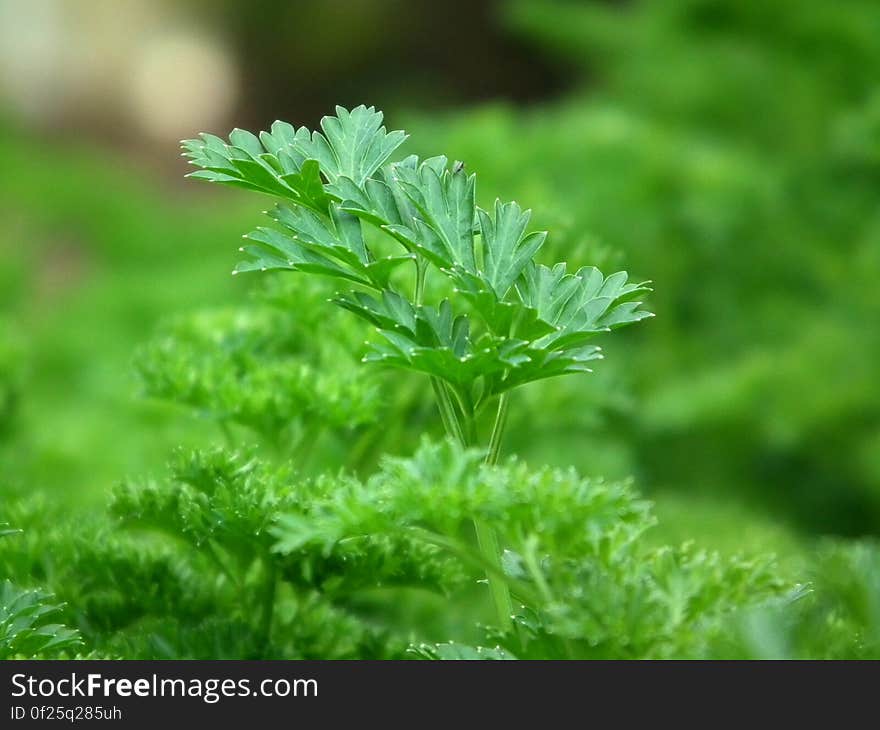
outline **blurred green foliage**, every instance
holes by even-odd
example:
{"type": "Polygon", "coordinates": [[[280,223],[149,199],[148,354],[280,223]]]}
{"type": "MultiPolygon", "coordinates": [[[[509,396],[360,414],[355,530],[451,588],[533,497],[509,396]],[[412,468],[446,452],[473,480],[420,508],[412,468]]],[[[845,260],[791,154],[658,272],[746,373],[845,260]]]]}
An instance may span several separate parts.
{"type": "MultiPolygon", "coordinates": [[[[191,433],[192,424],[181,424],[137,398],[132,362],[136,348],[150,337],[160,316],[198,306],[234,301],[243,290],[230,277],[221,242],[228,228],[217,220],[217,202],[195,199],[185,210],[138,173],[133,161],[71,144],[47,148],[44,142],[2,129],[0,147],[8,171],[0,179],[0,211],[7,223],[0,234],[3,322],[0,332],[0,392],[11,394],[15,428],[0,443],[7,468],[4,478],[11,487],[51,491],[55,499],[103,501],[103,495],[111,484],[130,469],[144,469],[164,459],[170,448],[191,433]]],[[[235,219],[235,204],[224,203],[224,214],[235,219]]]]}
{"type": "Polygon", "coordinates": [[[133,657],[384,657],[671,656],[870,658],[880,657],[879,547],[870,538],[880,531],[880,294],[873,281],[880,268],[880,7],[875,2],[656,0],[628,3],[514,0],[501,7],[507,29],[577,79],[567,98],[524,109],[500,103],[428,117],[411,110],[390,121],[414,135],[405,150],[462,160],[479,173],[478,202],[489,209],[496,195],[534,209],[533,224],[551,232],[540,259],[627,269],[654,282],[651,325],[617,337],[595,375],[532,385],[516,396],[504,451],[524,457],[485,478],[466,455],[428,441],[417,451],[420,433],[441,430],[417,380],[359,368],[357,328],[328,312],[325,286],[278,279],[249,294],[252,283],[229,277],[239,232],[252,221],[252,206],[234,193],[203,198],[191,188],[158,192],[154,175],[124,158],[1,128],[0,264],[0,520],[24,531],[0,540],[0,589],[20,606],[16,617],[0,616],[0,654],[133,657]],[[488,517],[510,542],[504,570],[534,598],[513,636],[474,627],[489,620],[469,541],[455,517],[483,489],[500,508],[488,517]],[[456,536],[456,553],[412,539],[412,526],[456,536]],[[630,475],[658,504],[652,513],[622,480],[630,475]],[[465,473],[474,494],[449,487],[465,473]],[[543,560],[551,552],[573,558],[558,566],[543,560]],[[166,477],[159,467],[178,446],[166,477]]]}
{"type": "MultiPolygon", "coordinates": [[[[443,119],[409,121],[414,135],[479,169],[484,202],[499,194],[535,207],[537,225],[551,229],[548,258],[566,257],[576,265],[608,257],[625,260],[628,270],[654,281],[652,326],[627,334],[626,353],[614,381],[549,384],[539,397],[549,422],[563,411],[571,417],[556,425],[556,436],[573,448],[547,450],[546,456],[619,473],[637,472],[650,487],[733,494],[813,532],[851,534],[875,533],[880,525],[880,380],[875,376],[880,355],[880,302],[874,280],[880,267],[880,186],[877,66],[880,61],[880,9],[872,1],[846,3],[680,0],[618,4],[531,0],[508,5],[509,26],[584,73],[584,90],[564,102],[524,111],[497,105],[443,119]]],[[[555,427],[531,412],[526,421],[539,434],[555,427]]],[[[535,442],[531,427],[516,445],[522,450],[535,442]]]]}
{"type": "Polygon", "coordinates": [[[223,428],[227,438],[233,440],[232,425],[244,426],[283,453],[299,448],[300,458],[314,450],[314,440],[324,431],[346,438],[367,424],[374,424],[383,413],[372,373],[357,367],[356,352],[360,342],[341,318],[322,316],[323,298],[319,291],[298,290],[295,299],[275,281],[276,285],[246,305],[199,311],[170,319],[161,325],[155,337],[137,352],[135,363],[146,396],[191,408],[223,428]],[[289,316],[294,307],[298,316],[289,316]]]}

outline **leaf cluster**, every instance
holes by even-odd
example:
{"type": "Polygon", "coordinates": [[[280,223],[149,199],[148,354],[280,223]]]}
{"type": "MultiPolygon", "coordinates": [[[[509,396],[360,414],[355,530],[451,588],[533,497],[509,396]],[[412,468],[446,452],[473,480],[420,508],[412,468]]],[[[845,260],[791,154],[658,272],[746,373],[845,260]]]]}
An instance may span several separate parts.
{"type": "MultiPolygon", "coordinates": [[[[45,658],[61,656],[78,648],[81,642],[78,632],[56,621],[63,607],[55,603],[53,594],[37,589],[24,589],[16,587],[10,580],[4,580],[0,585],[0,659],[25,658],[45,658]]],[[[10,529],[7,525],[0,523],[0,538],[19,534],[19,530],[10,529]]]]}
{"type": "MultiPolygon", "coordinates": [[[[638,499],[627,484],[584,479],[571,470],[531,469],[516,461],[497,467],[484,465],[480,452],[463,450],[452,442],[425,443],[411,459],[387,458],[379,472],[368,481],[345,480],[311,506],[308,512],[283,513],[274,529],[280,553],[292,554],[311,544],[327,550],[361,536],[409,535],[445,551],[475,582],[492,569],[477,547],[471,521],[477,519],[493,528],[503,549],[502,575],[517,603],[512,631],[487,630],[486,638],[501,649],[482,649],[497,658],[629,658],[693,656],[705,651],[705,640],[726,616],[742,606],[758,604],[779,593],[782,587],[770,562],[727,559],[689,547],[651,549],[639,537],[654,523],[648,504],[638,499]]],[[[440,643],[413,646],[418,655],[439,658],[460,657],[462,648],[440,643]]]]}
{"type": "MultiPolygon", "coordinates": [[[[162,535],[179,546],[188,571],[213,577],[202,596],[215,596],[222,606],[235,605],[235,610],[224,609],[227,616],[249,627],[252,654],[319,657],[319,643],[329,656],[350,658],[362,652],[394,651],[393,627],[363,615],[364,600],[372,591],[392,591],[406,588],[443,594],[461,580],[460,571],[433,546],[426,545],[405,533],[355,537],[331,546],[312,544],[282,554],[273,550],[276,540],[270,529],[279,514],[309,514],[313,504],[322,504],[329,493],[338,487],[338,481],[327,476],[311,482],[298,478],[289,467],[272,467],[247,454],[217,449],[178,453],[165,480],[143,484],[125,483],[116,490],[111,508],[127,528],[143,534],[162,535]],[[242,594],[251,596],[242,607],[242,594]]],[[[181,638],[184,634],[186,611],[174,611],[181,638]]],[[[215,622],[215,609],[202,607],[200,614],[215,622]]],[[[203,576],[193,585],[205,585],[203,576]]],[[[399,652],[406,645],[398,638],[399,652]]]]}
{"type": "Polygon", "coordinates": [[[765,659],[817,659],[856,660],[875,659],[880,653],[880,545],[871,540],[852,541],[832,540],[822,545],[805,571],[809,581],[768,604],[736,612],[725,631],[710,642],[711,656],[718,658],[765,659]]]}
{"type": "Polygon", "coordinates": [[[327,327],[326,317],[318,319],[314,302],[318,293],[299,287],[295,310],[277,303],[267,294],[260,300],[234,307],[205,310],[175,317],[165,322],[150,342],[140,349],[134,361],[146,396],[185,406],[226,428],[234,424],[245,427],[273,445],[293,444],[324,429],[342,433],[374,422],[382,412],[372,377],[351,367],[352,356],[343,330],[327,327]]]}
{"type": "Polygon", "coordinates": [[[515,203],[497,203],[491,212],[475,206],[475,176],[441,156],[421,160],[413,155],[388,164],[389,157],[406,138],[402,132],[385,132],[381,113],[361,105],[350,112],[340,107],[314,133],[279,122],[258,136],[236,129],[227,142],[209,134],[183,143],[185,154],[200,170],[192,176],[270,194],[283,200],[269,214],[278,226],[252,231],[243,250],[249,257],[235,271],[286,270],[323,274],[356,286],[332,300],[373,325],[382,339],[370,343],[365,360],[425,373],[447,384],[465,411],[475,409],[485,400],[524,383],[565,373],[589,371],[588,363],[601,356],[592,340],[596,335],[650,316],[638,306],[647,285],[628,283],[625,271],[606,277],[593,267],[567,273],[564,263],[548,268],[534,260],[547,234],[527,231],[530,214],[515,203]],[[398,243],[398,253],[383,256],[369,234],[379,233],[398,243]],[[407,288],[392,276],[399,265],[415,264],[407,288]],[[438,292],[435,302],[425,300],[429,292],[438,292]],[[434,285],[428,275],[441,278],[434,285]]]}

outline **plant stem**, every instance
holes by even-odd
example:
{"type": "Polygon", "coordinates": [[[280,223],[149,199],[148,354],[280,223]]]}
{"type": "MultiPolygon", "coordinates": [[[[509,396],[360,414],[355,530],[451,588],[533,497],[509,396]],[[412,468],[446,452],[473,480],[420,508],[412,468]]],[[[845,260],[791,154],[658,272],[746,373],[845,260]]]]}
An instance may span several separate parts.
{"type": "Polygon", "coordinates": [[[486,465],[493,465],[497,464],[500,454],[502,440],[507,421],[509,404],[509,393],[506,392],[500,395],[498,405],[496,416],[490,439],[488,452],[485,461],[486,465]]]}
{"type": "Polygon", "coordinates": [[[455,406],[449,393],[448,386],[438,378],[432,376],[431,381],[437,400],[443,424],[447,434],[458,441],[465,449],[470,445],[455,410],[455,406]]]}
{"type": "Polygon", "coordinates": [[[266,579],[261,610],[259,633],[260,653],[262,658],[268,648],[271,636],[271,631],[277,588],[277,568],[274,560],[270,556],[265,559],[266,579]]]}
{"type": "MultiPolygon", "coordinates": [[[[492,527],[478,518],[474,518],[473,522],[478,545],[482,558],[492,569],[486,571],[486,577],[500,629],[507,632],[512,626],[513,605],[508,585],[504,577],[500,549],[496,535],[492,527]]],[[[464,448],[472,446],[476,436],[476,426],[473,411],[463,393],[454,393],[458,400],[461,416],[460,420],[447,385],[433,378],[442,416],[448,433],[457,439],[464,448]]],[[[506,400],[499,403],[499,414],[493,430],[494,456],[492,450],[487,457],[486,463],[493,463],[497,460],[501,436],[506,418],[506,400]]]]}
{"type": "Polygon", "coordinates": [[[488,564],[493,566],[493,570],[486,570],[487,581],[499,624],[500,628],[506,632],[512,627],[513,606],[508,585],[504,578],[500,549],[496,535],[491,526],[476,517],[473,521],[479,548],[484,559],[488,564]]]}
{"type": "Polygon", "coordinates": [[[421,305],[423,300],[427,269],[427,264],[423,262],[421,258],[417,258],[415,262],[416,268],[416,273],[414,297],[414,301],[417,306],[421,305]]]}
{"type": "MultiPolygon", "coordinates": [[[[491,569],[486,569],[486,577],[500,629],[506,632],[512,627],[513,606],[509,588],[505,579],[501,559],[500,547],[495,533],[491,526],[475,517],[473,521],[478,545],[482,558],[491,569]]],[[[438,378],[432,376],[431,381],[437,400],[443,424],[447,434],[455,439],[465,448],[473,445],[476,440],[476,422],[471,401],[466,394],[450,388],[447,384],[438,378]],[[453,395],[458,403],[457,411],[453,395]]],[[[498,409],[485,462],[490,465],[497,463],[503,433],[507,418],[508,397],[506,393],[500,396],[498,409]]],[[[421,303],[424,287],[425,268],[417,260],[417,268],[415,298],[417,304],[421,303]]]]}
{"type": "MultiPolygon", "coordinates": [[[[442,548],[457,556],[462,560],[475,566],[489,573],[495,573],[501,581],[508,580],[502,569],[494,564],[487,563],[482,553],[475,554],[473,550],[454,539],[417,527],[410,527],[410,533],[426,542],[442,548]]],[[[519,582],[515,587],[515,593],[534,605],[539,602],[539,595],[532,592],[529,586],[519,582]]]]}
{"type": "MultiPolygon", "coordinates": [[[[501,627],[506,630],[510,628],[513,609],[510,593],[506,582],[496,574],[487,573],[488,583],[501,627]]],[[[506,424],[509,404],[508,393],[504,393],[500,396],[495,420],[485,461],[486,465],[495,465],[498,461],[503,434],[506,424]]],[[[501,553],[496,534],[490,526],[476,519],[474,524],[479,546],[484,558],[501,569],[501,553]]]]}
{"type": "Polygon", "coordinates": [[[535,550],[537,541],[533,534],[528,539],[523,541],[523,552],[522,556],[527,569],[534,582],[538,588],[545,603],[553,603],[554,597],[541,569],[535,550]]]}
{"type": "Polygon", "coordinates": [[[454,397],[453,406],[457,404],[458,408],[457,412],[461,414],[460,422],[464,437],[464,445],[467,447],[473,447],[478,441],[476,424],[475,409],[472,401],[468,393],[460,389],[449,387],[450,399],[454,397]]]}

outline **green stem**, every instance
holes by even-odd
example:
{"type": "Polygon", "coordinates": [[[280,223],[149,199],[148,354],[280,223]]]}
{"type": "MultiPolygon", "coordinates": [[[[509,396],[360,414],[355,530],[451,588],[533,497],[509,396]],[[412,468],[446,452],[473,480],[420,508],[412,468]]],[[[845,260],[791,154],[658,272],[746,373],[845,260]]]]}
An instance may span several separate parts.
{"type": "Polygon", "coordinates": [[[472,401],[468,393],[460,389],[450,387],[450,400],[454,395],[453,407],[457,404],[458,408],[457,412],[461,414],[460,422],[464,436],[464,446],[469,447],[474,446],[478,441],[477,435],[475,409],[472,401]]]}
{"type": "Polygon", "coordinates": [[[547,603],[552,603],[554,599],[551,589],[547,583],[539,564],[535,549],[537,541],[533,535],[523,542],[523,552],[522,556],[527,569],[533,581],[537,586],[543,599],[547,603]]]}
{"type": "MultiPolygon", "coordinates": [[[[488,573],[494,574],[500,581],[508,583],[514,582],[510,577],[506,575],[500,567],[491,562],[487,562],[482,552],[477,553],[455,540],[418,527],[411,527],[410,530],[413,535],[426,542],[440,547],[457,556],[464,561],[488,573]]],[[[539,596],[532,591],[530,587],[520,581],[513,585],[513,593],[532,604],[537,604],[539,596]]]]}
{"type": "Polygon", "coordinates": [[[259,633],[261,659],[269,646],[277,588],[277,568],[275,562],[270,556],[265,559],[264,563],[267,575],[264,589],[260,620],[259,633]]]}
{"type": "Polygon", "coordinates": [[[499,574],[503,576],[503,568],[501,562],[501,555],[497,537],[491,526],[476,517],[473,522],[480,551],[484,559],[494,569],[486,571],[487,580],[500,628],[504,631],[509,631],[512,626],[513,606],[509,588],[506,582],[499,574]]]}
{"type": "MultiPolygon", "coordinates": [[[[513,607],[507,583],[490,573],[487,576],[491,594],[502,629],[508,630],[511,625],[511,617],[513,613],[513,607]]],[[[498,462],[503,434],[507,422],[508,406],[509,401],[508,394],[504,393],[500,396],[495,420],[485,461],[486,465],[494,465],[498,462]]],[[[501,554],[496,534],[489,525],[475,519],[474,524],[478,542],[481,551],[487,560],[501,568],[501,554]]]]}
{"type": "Polygon", "coordinates": [[[486,464],[491,465],[497,464],[499,458],[503,436],[507,421],[509,405],[509,393],[506,392],[500,395],[498,405],[496,416],[490,439],[488,452],[485,461],[486,464]]]}
{"type": "MultiPolygon", "coordinates": [[[[473,521],[478,545],[482,558],[491,569],[486,569],[486,577],[499,625],[503,631],[509,631],[512,626],[513,605],[509,588],[505,579],[501,559],[500,547],[495,533],[491,526],[475,517],[473,521]]],[[[454,438],[465,448],[472,446],[476,438],[476,424],[472,405],[463,393],[451,390],[449,386],[437,378],[431,378],[432,384],[438,401],[438,405],[447,434],[454,438]],[[453,400],[453,394],[458,402],[458,411],[453,400]]],[[[501,397],[488,453],[486,459],[487,465],[496,463],[499,455],[501,439],[506,421],[507,407],[506,394],[501,397]]]]}
{"type": "Polygon", "coordinates": [[[423,301],[426,277],[427,269],[426,263],[420,258],[416,258],[415,264],[416,266],[416,277],[415,284],[414,301],[417,306],[421,305],[423,301]]]}
{"type": "MultiPolygon", "coordinates": [[[[509,631],[512,626],[513,605],[508,585],[504,578],[500,548],[496,535],[492,527],[478,518],[474,518],[473,522],[479,550],[483,559],[491,569],[486,569],[486,578],[500,628],[504,631],[509,631]]],[[[442,410],[447,410],[457,430],[456,435],[463,447],[472,446],[476,439],[476,421],[472,406],[464,393],[455,390],[451,395],[447,385],[441,382],[444,404],[442,410]],[[458,400],[459,412],[456,411],[452,395],[458,400]],[[457,413],[461,414],[460,420],[457,413]]],[[[496,419],[496,430],[499,430],[496,419]]]]}
{"type": "Polygon", "coordinates": [[[437,400],[443,424],[447,434],[458,441],[464,448],[468,447],[469,443],[455,410],[455,407],[449,392],[448,386],[438,378],[432,376],[431,381],[437,400]]]}
{"type": "MultiPolygon", "coordinates": [[[[549,605],[555,602],[553,593],[541,569],[536,551],[538,541],[535,535],[531,535],[526,539],[521,540],[522,546],[522,556],[528,572],[536,586],[544,603],[549,605]]],[[[566,637],[560,637],[561,644],[568,658],[573,659],[576,655],[571,639],[566,637]]]]}

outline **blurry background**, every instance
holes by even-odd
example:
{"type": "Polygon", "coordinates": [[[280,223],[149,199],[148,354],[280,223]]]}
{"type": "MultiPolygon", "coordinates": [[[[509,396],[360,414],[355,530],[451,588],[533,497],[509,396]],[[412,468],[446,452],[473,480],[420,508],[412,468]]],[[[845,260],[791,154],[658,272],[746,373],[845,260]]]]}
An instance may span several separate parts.
{"type": "MultiPolygon", "coordinates": [[[[446,154],[478,173],[478,196],[485,207],[497,196],[534,208],[536,224],[551,230],[546,259],[624,269],[656,283],[651,305],[657,319],[603,341],[608,357],[595,374],[533,386],[516,405],[507,448],[535,462],[574,464],[586,474],[635,475],[639,489],[657,501],[663,539],[693,538],[710,547],[794,553],[802,541],[827,534],[849,537],[880,534],[880,7],[874,0],[694,0],[568,1],[262,0],[0,0],[0,502],[28,493],[84,510],[101,508],[108,488],[123,477],[159,470],[173,445],[217,440],[209,424],[139,395],[136,354],[165,317],[244,300],[254,279],[230,277],[239,235],[255,223],[260,205],[247,196],[184,181],[177,141],[203,130],[223,134],[233,127],[266,128],[276,117],[311,126],[336,105],[372,104],[384,110],[389,127],[409,130],[408,152],[446,154]]],[[[406,452],[413,435],[376,449],[406,452]]]]}

